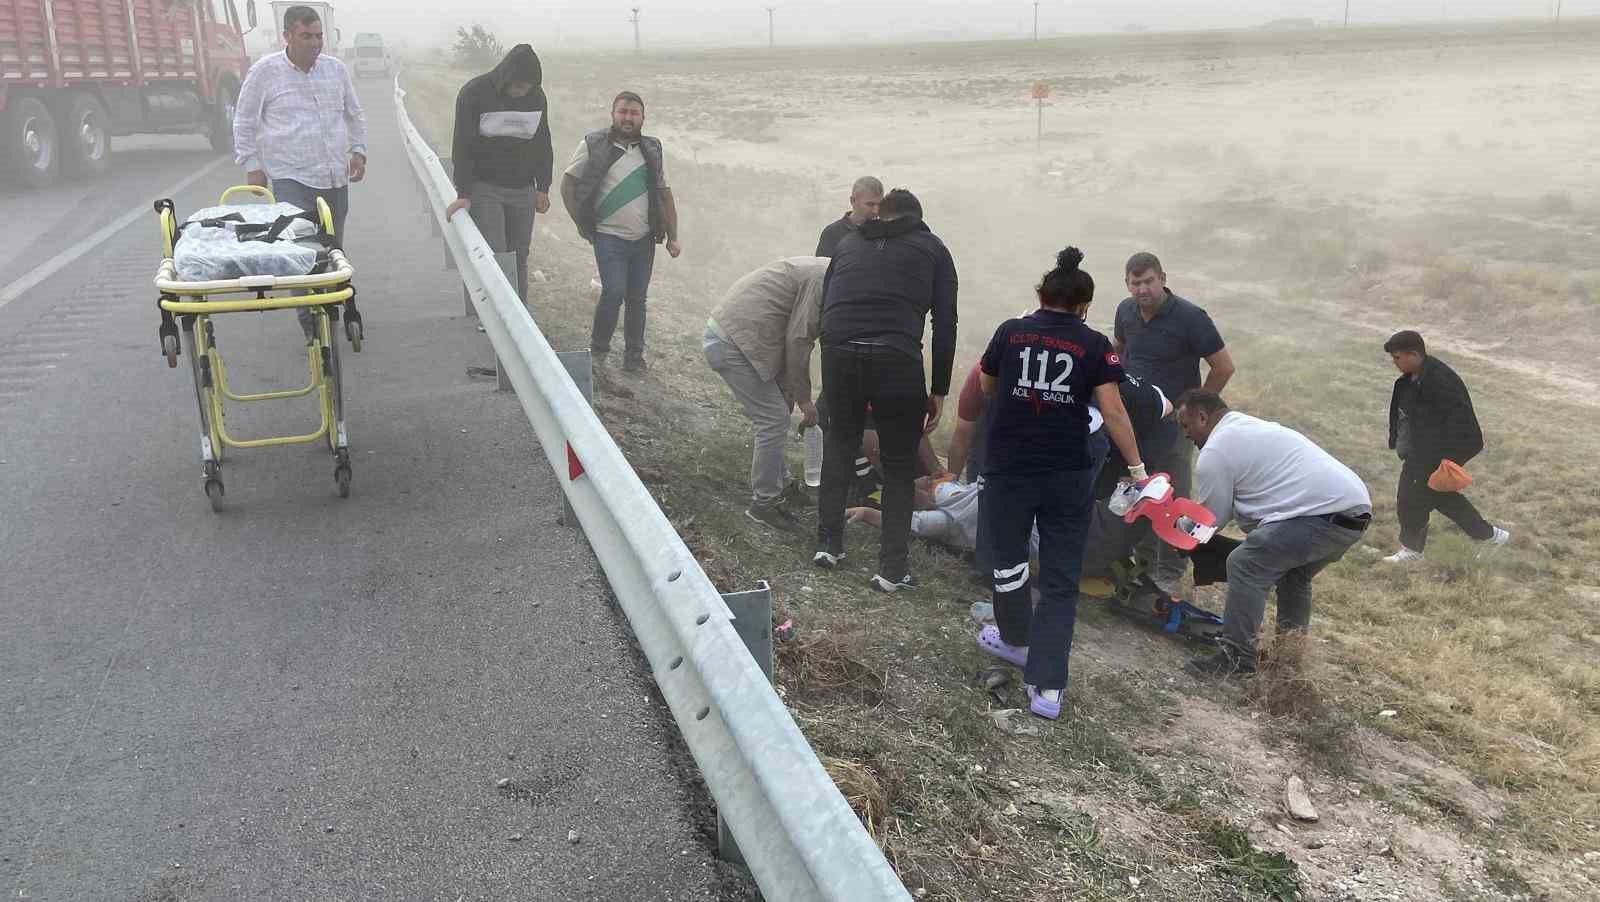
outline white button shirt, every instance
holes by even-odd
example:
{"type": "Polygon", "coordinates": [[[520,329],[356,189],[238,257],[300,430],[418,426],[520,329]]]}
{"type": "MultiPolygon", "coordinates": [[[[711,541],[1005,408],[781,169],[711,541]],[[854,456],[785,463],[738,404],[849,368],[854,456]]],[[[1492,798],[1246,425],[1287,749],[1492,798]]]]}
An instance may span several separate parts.
{"type": "Polygon", "coordinates": [[[270,179],[291,179],[313,188],[337,188],[349,184],[348,169],[351,153],[366,154],[367,135],[364,113],[347,68],[339,59],[320,53],[308,73],[291,63],[285,50],[262,57],[250,69],[239,94],[233,126],[236,162],[247,171],[264,170],[270,179]]]}

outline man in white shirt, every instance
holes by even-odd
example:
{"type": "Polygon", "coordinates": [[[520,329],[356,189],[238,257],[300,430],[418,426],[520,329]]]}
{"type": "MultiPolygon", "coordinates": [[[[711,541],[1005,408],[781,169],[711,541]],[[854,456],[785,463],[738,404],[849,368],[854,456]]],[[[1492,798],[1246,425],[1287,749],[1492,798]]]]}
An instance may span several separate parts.
{"type": "Polygon", "coordinates": [[[1193,388],[1179,398],[1178,417],[1185,434],[1200,451],[1195,467],[1195,499],[1214,514],[1219,528],[1236,519],[1248,537],[1227,559],[1228,594],[1218,652],[1189,661],[1187,670],[1198,675],[1253,674],[1256,666],[1256,637],[1262,623],[1268,591],[1277,586],[1278,631],[1310,629],[1312,578],[1359,541],[1372,516],[1370,494],[1360,477],[1306,437],[1286,427],[1230,410],[1218,394],[1193,388]]]}
{"type": "Polygon", "coordinates": [[[336,241],[342,239],[350,183],[363,180],[366,165],[367,137],[364,113],[349,72],[339,59],[321,54],[324,28],[316,12],[308,6],[293,6],[284,15],[285,52],[266,55],[253,64],[240,90],[233,126],[236,162],[246,170],[248,183],[271,188],[276,199],[314,212],[316,197],[322,197],[333,211],[336,241]]]}
{"type": "MultiPolygon", "coordinates": [[[[275,199],[314,213],[318,196],[328,202],[334,223],[334,243],[341,248],[348,205],[348,185],[365,177],[367,135],[364,113],[348,70],[337,58],[322,55],[323,26],[315,10],[304,5],[286,9],[284,20],[285,52],[265,55],[251,67],[240,90],[233,125],[236,163],[245,169],[248,184],[271,188],[275,199]]],[[[309,342],[316,326],[309,308],[298,308],[297,316],[309,342]]]]}

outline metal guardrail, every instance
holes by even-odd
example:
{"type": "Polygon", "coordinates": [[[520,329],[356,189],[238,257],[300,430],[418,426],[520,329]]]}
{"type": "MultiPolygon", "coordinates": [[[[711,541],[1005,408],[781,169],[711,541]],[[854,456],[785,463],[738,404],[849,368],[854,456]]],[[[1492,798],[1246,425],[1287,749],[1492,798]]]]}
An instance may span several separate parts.
{"type": "Polygon", "coordinates": [[[766,899],[854,902],[911,898],[838,789],[734,629],[727,605],[596,416],[521,302],[469,215],[445,223],[443,213],[456,191],[435,154],[411,122],[397,75],[394,101],[408,156],[495,352],[637,637],[676,722],[745,861],[766,899]]]}

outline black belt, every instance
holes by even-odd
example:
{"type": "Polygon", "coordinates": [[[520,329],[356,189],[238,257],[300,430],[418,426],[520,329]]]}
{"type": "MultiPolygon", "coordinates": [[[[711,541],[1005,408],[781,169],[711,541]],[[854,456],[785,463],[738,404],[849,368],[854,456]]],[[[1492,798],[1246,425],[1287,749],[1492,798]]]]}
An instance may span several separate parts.
{"type": "Polygon", "coordinates": [[[911,355],[904,351],[886,343],[861,341],[847,341],[826,346],[826,350],[867,355],[891,355],[904,358],[918,359],[916,355],[911,355]]]}
{"type": "Polygon", "coordinates": [[[1371,520],[1370,513],[1353,516],[1343,513],[1333,513],[1322,517],[1333,525],[1360,532],[1365,530],[1370,524],[1371,520]]]}

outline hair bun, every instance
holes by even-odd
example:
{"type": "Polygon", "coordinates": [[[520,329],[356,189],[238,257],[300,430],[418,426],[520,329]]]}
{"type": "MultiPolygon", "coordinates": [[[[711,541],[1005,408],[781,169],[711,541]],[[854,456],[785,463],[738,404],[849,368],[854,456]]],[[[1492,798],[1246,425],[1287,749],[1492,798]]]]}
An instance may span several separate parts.
{"type": "Polygon", "coordinates": [[[1056,259],[1058,268],[1065,271],[1077,270],[1084,257],[1083,252],[1075,247],[1069,246],[1058,253],[1056,259]]]}

